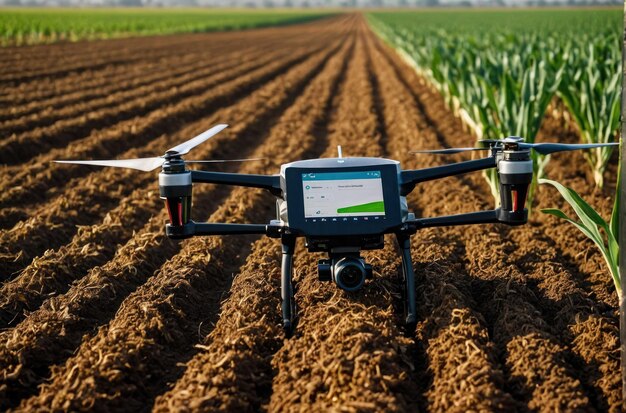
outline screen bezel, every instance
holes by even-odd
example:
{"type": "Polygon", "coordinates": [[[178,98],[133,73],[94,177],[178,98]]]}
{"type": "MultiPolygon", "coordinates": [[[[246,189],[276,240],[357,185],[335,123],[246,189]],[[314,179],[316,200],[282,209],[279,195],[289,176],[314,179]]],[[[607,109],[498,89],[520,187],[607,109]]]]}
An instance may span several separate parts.
{"type": "Polygon", "coordinates": [[[313,236],[375,234],[386,232],[390,229],[401,225],[402,221],[400,203],[398,170],[396,165],[390,164],[379,165],[346,167],[322,167],[314,168],[290,167],[285,170],[287,193],[289,227],[293,230],[304,234],[313,236]],[[383,199],[385,206],[385,215],[375,219],[371,217],[345,217],[349,220],[338,219],[335,221],[330,218],[305,218],[304,213],[303,182],[302,173],[329,173],[380,171],[381,175],[383,194],[383,199]],[[362,218],[370,218],[366,220],[362,218]]]}

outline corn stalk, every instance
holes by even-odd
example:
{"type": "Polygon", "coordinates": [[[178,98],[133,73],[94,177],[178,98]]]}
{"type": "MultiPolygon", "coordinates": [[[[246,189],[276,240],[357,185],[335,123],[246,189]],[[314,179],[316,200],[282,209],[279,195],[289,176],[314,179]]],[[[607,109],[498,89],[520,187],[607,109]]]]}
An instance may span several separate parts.
{"type": "Polygon", "coordinates": [[[610,220],[608,223],[585,201],[572,189],[564,186],[558,182],[545,179],[538,181],[542,184],[549,184],[555,187],[578,216],[579,220],[575,220],[571,218],[564,212],[558,209],[541,209],[543,213],[549,214],[568,221],[582,232],[596,244],[604,259],[611,274],[620,302],[622,298],[621,280],[619,270],[619,197],[621,185],[620,172],[618,169],[618,181],[613,209],[610,220]]]}
{"type": "MultiPolygon", "coordinates": [[[[386,41],[401,51],[401,55],[442,94],[447,104],[477,139],[498,139],[513,135],[521,136],[528,142],[534,142],[550,102],[555,94],[560,96],[579,127],[584,143],[613,142],[619,121],[621,63],[618,46],[620,35],[621,18],[611,18],[599,12],[581,12],[579,24],[558,24],[552,18],[538,24],[536,15],[524,21],[512,16],[508,24],[495,28],[479,15],[460,13],[441,16],[434,14],[380,13],[368,16],[371,25],[386,41]],[[585,27],[585,32],[581,34],[580,27],[585,27]]],[[[601,186],[603,174],[611,155],[612,147],[607,147],[584,152],[587,160],[594,170],[594,180],[601,186]]],[[[532,152],[535,176],[529,192],[529,210],[532,206],[538,178],[543,178],[548,158],[532,152]]],[[[490,170],[485,175],[497,205],[500,199],[496,171],[490,170]]]]}
{"type": "MultiPolygon", "coordinates": [[[[374,26],[385,39],[399,48],[411,59],[413,64],[443,95],[448,105],[473,133],[477,139],[501,139],[511,135],[524,137],[527,142],[534,142],[548,106],[556,92],[562,77],[563,70],[546,64],[544,60],[550,59],[554,60],[554,56],[545,54],[551,49],[536,34],[523,36],[509,33],[498,33],[478,39],[470,35],[450,35],[438,30],[428,31],[421,37],[404,28],[386,25],[374,19],[374,26]]],[[[534,178],[529,191],[528,205],[532,206],[538,178],[543,176],[548,158],[533,152],[534,178]]],[[[497,206],[500,201],[497,173],[494,169],[483,172],[497,206]]]]}
{"type": "MultiPolygon", "coordinates": [[[[555,72],[548,69],[544,61],[532,58],[527,62],[523,62],[519,56],[514,56],[510,62],[505,54],[500,60],[502,67],[495,67],[500,79],[483,79],[482,89],[487,92],[488,105],[475,107],[484,113],[480,116],[485,127],[485,134],[486,138],[500,139],[511,135],[524,137],[526,142],[533,143],[538,133],[546,111],[558,87],[562,74],[562,69],[555,72]]],[[[533,161],[533,180],[529,189],[528,200],[529,212],[532,207],[538,179],[544,176],[544,170],[549,158],[531,150],[531,157],[533,161]]],[[[499,198],[497,172],[493,169],[484,172],[497,204],[499,198]]]]}
{"type": "MultiPolygon", "coordinates": [[[[569,62],[565,66],[565,80],[559,89],[558,93],[578,126],[582,141],[586,143],[600,143],[615,142],[620,119],[621,75],[621,64],[618,43],[612,35],[607,41],[599,44],[587,44],[584,50],[575,49],[568,57],[569,62]],[[582,60],[583,64],[576,64],[578,59],[582,60]]],[[[595,183],[599,188],[603,187],[604,181],[604,174],[614,147],[603,147],[585,152],[585,157],[592,169],[595,183]]]]}

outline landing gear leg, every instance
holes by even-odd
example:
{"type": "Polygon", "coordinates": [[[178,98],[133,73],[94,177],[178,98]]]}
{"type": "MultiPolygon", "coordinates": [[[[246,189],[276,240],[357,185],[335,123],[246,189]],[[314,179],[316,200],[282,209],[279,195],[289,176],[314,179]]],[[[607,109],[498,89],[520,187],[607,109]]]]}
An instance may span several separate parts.
{"type": "Polygon", "coordinates": [[[410,248],[410,236],[407,234],[396,234],[397,239],[401,254],[402,260],[403,290],[404,320],[408,334],[414,334],[417,322],[416,311],[416,301],[415,280],[410,248]]]}
{"type": "Polygon", "coordinates": [[[292,282],[293,268],[293,256],[295,249],[295,238],[288,236],[282,236],[282,255],[281,278],[281,302],[283,321],[283,327],[286,337],[290,338],[295,330],[296,318],[296,309],[292,282]]]}

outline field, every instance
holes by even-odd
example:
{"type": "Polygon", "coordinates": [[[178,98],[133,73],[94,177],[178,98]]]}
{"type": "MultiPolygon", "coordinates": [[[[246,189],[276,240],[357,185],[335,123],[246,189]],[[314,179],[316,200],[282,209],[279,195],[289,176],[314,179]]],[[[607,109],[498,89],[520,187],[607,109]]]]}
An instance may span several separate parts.
{"type": "MultiPolygon", "coordinates": [[[[380,156],[400,160],[404,169],[432,166],[465,158],[459,155],[447,158],[410,155],[411,150],[471,145],[475,139],[449,110],[444,98],[371,31],[362,15],[341,15],[300,25],[236,32],[149,37],[0,49],[0,115],[2,175],[0,197],[0,408],[18,411],[62,410],[331,411],[421,411],[444,412],[493,411],[620,411],[621,397],[617,303],[610,276],[592,243],[566,222],[537,212],[527,226],[514,228],[498,225],[426,229],[413,236],[412,257],[416,268],[419,324],[415,336],[405,334],[401,322],[400,261],[390,238],[385,249],[364,253],[376,276],[362,291],[350,295],[317,280],[317,257],[298,244],[295,277],[300,319],[296,335],[287,341],[282,335],[280,311],[280,245],[275,239],[248,237],[206,237],[174,242],[163,236],[166,213],[158,196],[156,173],[52,164],[51,159],[152,157],[218,123],[230,123],[230,128],[194,150],[193,159],[264,157],[264,161],[226,165],[223,170],[275,174],[282,163],[307,158],[336,156],[336,145],[342,145],[344,156],[380,156]]],[[[408,199],[410,208],[420,217],[492,208],[491,190],[479,173],[420,184],[408,199]]],[[[194,186],[194,219],[218,222],[263,222],[274,217],[273,196],[257,190],[209,185],[194,186]]],[[[616,161],[610,163],[604,188],[598,189],[581,153],[553,155],[545,174],[574,188],[606,217],[611,209],[616,161]]],[[[537,140],[579,142],[576,126],[557,111],[547,112],[537,140]]],[[[540,186],[536,200],[539,207],[561,206],[563,201],[554,189],[540,186]]]]}
{"type": "Polygon", "coordinates": [[[215,9],[151,9],[147,8],[135,9],[66,9],[60,8],[41,9],[33,8],[9,9],[3,8],[0,14],[0,43],[5,44],[31,44],[61,41],[74,41],[84,39],[116,38],[140,35],[148,35],[247,29],[304,22],[332,14],[317,10],[313,11],[299,10],[254,10],[250,11],[215,9]]]}

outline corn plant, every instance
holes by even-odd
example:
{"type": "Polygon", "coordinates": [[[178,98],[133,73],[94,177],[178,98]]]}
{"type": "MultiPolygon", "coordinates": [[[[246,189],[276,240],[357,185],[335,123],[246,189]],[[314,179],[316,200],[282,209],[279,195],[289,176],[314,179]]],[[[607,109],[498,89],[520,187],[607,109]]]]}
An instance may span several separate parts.
{"type": "MultiPolygon", "coordinates": [[[[620,121],[621,73],[621,55],[618,42],[614,36],[610,36],[606,41],[599,43],[583,43],[585,50],[576,50],[569,54],[565,74],[566,79],[561,86],[558,93],[578,126],[582,140],[586,143],[601,143],[614,142],[620,121]],[[584,61],[583,65],[575,64],[577,59],[584,61]]],[[[592,169],[595,183],[598,187],[602,187],[604,181],[603,177],[614,147],[603,147],[585,152],[585,157],[592,169]]]]}
{"type": "Polygon", "coordinates": [[[575,220],[571,218],[564,212],[558,209],[541,209],[543,213],[549,214],[565,220],[571,223],[593,241],[601,252],[603,257],[612,276],[614,285],[616,289],[620,302],[622,297],[621,280],[619,270],[619,197],[621,185],[620,172],[618,169],[618,183],[611,217],[608,223],[585,201],[573,190],[555,181],[544,179],[538,181],[542,184],[549,184],[555,187],[578,216],[579,220],[575,220]]]}
{"type": "MultiPolygon", "coordinates": [[[[610,142],[614,139],[619,117],[620,48],[621,18],[619,11],[533,11],[497,12],[486,14],[463,12],[377,13],[369,16],[370,23],[378,33],[401,52],[434,87],[441,92],[447,104],[477,138],[500,138],[511,135],[523,136],[527,142],[533,142],[549,103],[555,91],[564,102],[581,131],[581,139],[586,143],[610,142]],[[492,25],[497,13],[498,26],[492,25]],[[579,27],[586,27],[583,34],[579,27]]],[[[586,152],[585,156],[594,169],[594,178],[599,186],[613,148],[607,147],[586,152]]],[[[540,179],[548,159],[533,154],[537,175],[540,179]]],[[[485,176],[498,203],[496,175],[493,171],[485,176]]],[[[530,205],[536,186],[535,181],[531,187],[530,205]]]]}
{"type": "MultiPolygon", "coordinates": [[[[402,27],[388,26],[374,19],[374,26],[385,39],[403,50],[419,70],[442,94],[455,115],[459,116],[477,138],[500,139],[512,135],[524,137],[527,142],[534,142],[548,106],[553,99],[562,77],[563,69],[550,64],[546,64],[546,60],[554,61],[551,45],[535,33],[520,34],[495,31],[479,38],[470,33],[448,34],[438,29],[427,30],[420,36],[402,27]]],[[[532,207],[538,177],[542,177],[548,158],[532,152],[535,176],[529,191],[528,205],[532,207]]],[[[500,200],[497,170],[488,170],[484,174],[497,206],[500,200]]]]}
{"type": "MultiPolygon", "coordinates": [[[[555,72],[547,69],[544,61],[533,58],[524,63],[518,55],[509,60],[506,56],[502,56],[501,63],[502,67],[495,67],[500,79],[495,80],[483,79],[482,87],[486,92],[488,99],[488,105],[478,107],[484,114],[481,118],[485,128],[485,137],[499,139],[509,136],[522,136],[526,142],[533,143],[538,133],[546,111],[558,87],[561,78],[562,70],[555,72]]],[[[537,179],[544,177],[544,170],[548,160],[548,156],[543,156],[531,151],[531,157],[533,161],[533,180],[529,188],[528,201],[529,210],[531,210],[537,185],[537,179]]],[[[499,202],[499,186],[497,180],[497,172],[493,169],[485,172],[486,178],[496,202],[499,202]]]]}

